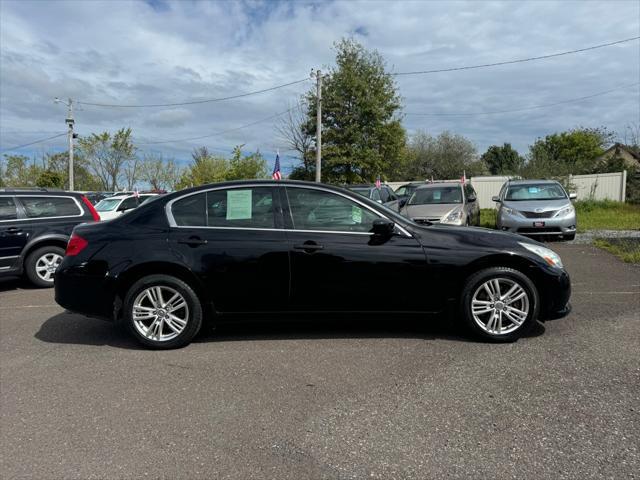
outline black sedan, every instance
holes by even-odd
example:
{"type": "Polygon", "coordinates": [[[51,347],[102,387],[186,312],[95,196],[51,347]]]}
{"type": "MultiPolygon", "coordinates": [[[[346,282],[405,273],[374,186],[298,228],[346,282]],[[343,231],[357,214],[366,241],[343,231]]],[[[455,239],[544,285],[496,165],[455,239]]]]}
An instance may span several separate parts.
{"type": "Polygon", "coordinates": [[[472,332],[490,341],[514,341],[526,332],[539,318],[558,317],[569,311],[570,281],[558,255],[541,244],[517,235],[477,228],[418,225],[375,202],[342,188],[305,182],[244,181],[201,186],[160,197],[112,221],[76,227],[55,278],[56,302],[72,311],[125,323],[132,334],[142,343],[152,348],[173,348],[189,344],[205,322],[233,321],[234,314],[243,313],[324,311],[437,312],[454,310],[472,332]]]}

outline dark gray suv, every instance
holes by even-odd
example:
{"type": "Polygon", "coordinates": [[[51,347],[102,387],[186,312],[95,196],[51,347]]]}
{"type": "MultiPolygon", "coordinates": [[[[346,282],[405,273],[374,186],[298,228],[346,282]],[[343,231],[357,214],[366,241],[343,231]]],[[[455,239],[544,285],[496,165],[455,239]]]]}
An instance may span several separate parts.
{"type": "Polygon", "coordinates": [[[74,227],[79,224],[99,220],[98,214],[84,195],[72,192],[39,190],[0,189],[0,276],[9,276],[24,275],[35,285],[41,287],[53,287],[54,273],[64,256],[67,243],[74,227]]]}

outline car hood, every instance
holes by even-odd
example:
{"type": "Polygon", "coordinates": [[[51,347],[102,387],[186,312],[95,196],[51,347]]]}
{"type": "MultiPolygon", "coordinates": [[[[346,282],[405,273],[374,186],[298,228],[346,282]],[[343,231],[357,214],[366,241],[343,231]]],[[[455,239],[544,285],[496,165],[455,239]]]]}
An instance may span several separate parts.
{"type": "Polygon", "coordinates": [[[506,207],[521,211],[538,212],[555,211],[570,205],[571,205],[570,199],[559,199],[557,200],[545,200],[523,201],[513,201],[505,200],[503,204],[506,207]]]}
{"type": "Polygon", "coordinates": [[[457,207],[463,207],[459,202],[454,204],[449,204],[405,205],[402,210],[402,214],[410,218],[440,218],[453,209],[457,207]]]}
{"type": "Polygon", "coordinates": [[[417,224],[413,224],[411,228],[412,232],[424,246],[437,246],[446,245],[451,248],[458,248],[463,249],[467,246],[474,248],[480,248],[488,252],[507,249],[515,251],[521,251],[525,249],[519,243],[527,243],[541,246],[545,246],[541,243],[527,237],[517,234],[479,227],[461,227],[457,226],[436,224],[428,226],[424,226],[417,224]]]}

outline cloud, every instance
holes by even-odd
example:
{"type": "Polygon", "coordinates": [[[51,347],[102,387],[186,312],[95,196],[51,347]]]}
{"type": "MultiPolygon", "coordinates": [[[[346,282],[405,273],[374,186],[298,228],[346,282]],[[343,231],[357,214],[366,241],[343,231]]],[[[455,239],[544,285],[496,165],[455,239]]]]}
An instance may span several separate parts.
{"type": "MultiPolygon", "coordinates": [[[[485,63],[557,52],[640,35],[640,5],[636,2],[413,2],[195,2],[154,0],[146,2],[74,2],[6,1],[0,2],[0,149],[34,140],[33,134],[15,132],[64,131],[65,107],[53,104],[53,97],[70,97],[82,102],[127,104],[166,103],[221,97],[265,88],[307,77],[311,69],[332,67],[334,59],[333,43],[348,35],[384,55],[390,71],[400,72],[485,63]]],[[[396,78],[406,112],[465,112],[512,109],[584,96],[640,80],[640,41],[553,59],[487,69],[396,78]]],[[[492,144],[509,141],[522,152],[539,136],[573,127],[606,125],[621,132],[629,122],[640,122],[640,90],[631,88],[574,104],[502,115],[467,117],[403,117],[408,132],[422,129],[436,134],[446,129],[469,137],[481,151],[492,144]]],[[[137,138],[177,139],[230,130],[287,109],[313,84],[309,82],[233,101],[151,109],[103,108],[83,104],[76,114],[78,132],[87,133],[130,126],[137,138]]],[[[203,144],[225,152],[240,144],[269,153],[285,147],[276,135],[273,120],[238,131],[200,141],[146,146],[185,160],[193,148],[203,144]]],[[[40,147],[64,148],[63,137],[40,147]]]]}

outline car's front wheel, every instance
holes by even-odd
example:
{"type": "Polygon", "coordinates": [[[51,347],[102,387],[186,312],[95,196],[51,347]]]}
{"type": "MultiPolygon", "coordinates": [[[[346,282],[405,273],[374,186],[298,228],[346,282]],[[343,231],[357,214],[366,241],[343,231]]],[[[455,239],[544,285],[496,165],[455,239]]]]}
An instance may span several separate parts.
{"type": "Polygon", "coordinates": [[[475,334],[480,337],[491,341],[504,342],[515,341],[527,332],[537,320],[539,306],[539,299],[536,287],[528,277],[518,270],[505,267],[494,267],[477,272],[468,279],[463,289],[461,300],[461,313],[467,327],[475,334]]]}
{"type": "Polygon", "coordinates": [[[139,280],[129,289],[124,302],[125,321],[129,329],[137,340],[148,347],[159,349],[168,349],[181,347],[189,344],[202,327],[202,309],[199,298],[190,286],[178,278],[166,275],[150,275],[139,280]]]}

